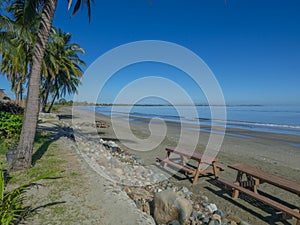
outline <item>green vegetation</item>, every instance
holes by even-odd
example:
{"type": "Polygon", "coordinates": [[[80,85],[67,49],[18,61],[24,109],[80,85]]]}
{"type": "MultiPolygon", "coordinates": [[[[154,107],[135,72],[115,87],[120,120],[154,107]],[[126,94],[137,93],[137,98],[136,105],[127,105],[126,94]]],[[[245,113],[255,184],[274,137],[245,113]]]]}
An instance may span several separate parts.
{"type": "MultiPolygon", "coordinates": [[[[63,171],[61,164],[65,161],[61,160],[58,160],[54,154],[46,152],[52,144],[51,149],[57,149],[58,146],[56,144],[52,143],[54,140],[50,133],[43,131],[37,133],[35,140],[34,149],[34,165],[27,172],[23,171],[15,173],[9,176],[7,187],[11,191],[5,191],[5,182],[4,175],[0,166],[0,224],[8,225],[16,223],[25,219],[30,216],[34,215],[34,209],[29,205],[24,203],[24,200],[26,200],[26,191],[34,185],[36,184],[36,182],[42,179],[51,179],[58,178],[57,175],[63,171]],[[55,168],[55,171],[52,170],[55,168]]],[[[5,155],[0,153],[0,162],[3,166],[8,166],[5,160],[5,155]]]]}
{"type": "Polygon", "coordinates": [[[79,53],[84,54],[84,50],[76,43],[71,43],[71,33],[66,33],[59,29],[53,27],[50,33],[50,37],[47,46],[44,58],[42,72],[42,86],[41,90],[42,102],[42,111],[46,113],[46,106],[48,102],[48,99],[51,95],[51,102],[47,111],[50,112],[54,103],[58,98],[62,98],[67,94],[72,94],[76,92],[77,88],[80,84],[80,79],[83,73],[80,66],[86,66],[84,62],[80,59],[78,55],[79,53]]]}
{"type": "Polygon", "coordinates": [[[25,206],[23,202],[25,196],[25,192],[38,181],[44,179],[53,179],[58,172],[57,171],[49,172],[37,177],[30,181],[11,190],[6,192],[5,189],[5,183],[4,174],[1,169],[0,174],[0,221],[2,225],[9,225],[14,224],[22,220],[27,216],[33,211],[30,206],[25,206]]]}
{"type": "Polygon", "coordinates": [[[19,138],[21,131],[23,120],[23,116],[17,115],[12,114],[8,112],[0,112],[0,130],[1,138],[2,138],[14,141],[19,139],[19,138]]]}
{"type": "MultiPolygon", "coordinates": [[[[30,168],[38,115],[40,107],[39,96],[42,97],[42,111],[45,111],[49,96],[51,96],[50,110],[55,100],[68,94],[76,92],[82,73],[80,66],[85,66],[84,62],[78,57],[77,53],[84,53],[83,49],[77,44],[70,43],[71,35],[53,27],[52,24],[58,0],[49,1],[27,0],[5,0],[5,4],[0,4],[2,10],[7,12],[0,15],[0,27],[1,31],[0,40],[0,52],[1,56],[0,71],[11,83],[12,89],[15,93],[17,101],[23,99],[24,85],[28,83],[28,89],[26,103],[26,112],[20,140],[17,149],[17,153],[18,157],[12,162],[11,169],[16,171],[30,168]]],[[[82,5],[87,6],[89,19],[91,11],[90,10],[91,0],[77,0],[73,6],[72,0],[68,0],[68,8],[74,7],[72,16],[76,13],[82,5]]]]}
{"type": "Polygon", "coordinates": [[[0,111],[0,154],[2,154],[6,153],[8,149],[11,149],[15,147],[19,139],[22,127],[23,120],[23,116],[21,115],[16,115],[9,112],[4,112],[0,111]]]}

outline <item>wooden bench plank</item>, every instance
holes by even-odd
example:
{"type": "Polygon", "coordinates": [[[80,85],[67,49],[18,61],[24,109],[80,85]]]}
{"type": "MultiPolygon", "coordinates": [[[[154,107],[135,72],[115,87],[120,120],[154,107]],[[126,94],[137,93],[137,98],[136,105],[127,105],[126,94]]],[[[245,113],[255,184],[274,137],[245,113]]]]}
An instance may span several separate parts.
{"type": "MultiPolygon", "coordinates": [[[[298,219],[299,221],[300,217],[300,213],[288,207],[283,205],[264,196],[257,194],[252,191],[237,185],[230,181],[226,180],[222,178],[218,178],[218,181],[226,186],[240,191],[262,202],[273,207],[274,208],[285,213],[298,219]]],[[[298,222],[297,225],[299,222],[298,220],[298,222]]],[[[297,210],[299,210],[298,208],[297,210]]]]}
{"type": "Polygon", "coordinates": [[[184,149],[171,147],[167,147],[166,150],[166,151],[181,155],[197,161],[200,162],[208,162],[217,161],[217,158],[209,157],[207,157],[202,154],[195,152],[188,151],[184,149]]]}
{"type": "Polygon", "coordinates": [[[224,166],[218,163],[216,163],[216,167],[221,171],[225,171],[226,167],[227,166],[224,166]]]}
{"type": "Polygon", "coordinates": [[[300,196],[300,184],[296,182],[277,175],[275,175],[269,172],[253,167],[246,164],[238,163],[227,167],[240,171],[244,172],[257,178],[262,182],[267,182],[275,186],[279,187],[296,194],[300,196]]]}
{"type": "Polygon", "coordinates": [[[168,164],[174,167],[189,173],[191,174],[195,174],[196,172],[196,171],[189,168],[185,166],[181,165],[178,164],[170,160],[165,158],[163,159],[159,157],[156,158],[156,159],[161,162],[168,164]]]}
{"type": "MultiPolygon", "coordinates": [[[[217,168],[221,171],[225,171],[226,168],[227,167],[218,163],[217,163],[215,164],[217,168]]],[[[203,163],[206,164],[211,165],[211,163],[203,163]]]]}

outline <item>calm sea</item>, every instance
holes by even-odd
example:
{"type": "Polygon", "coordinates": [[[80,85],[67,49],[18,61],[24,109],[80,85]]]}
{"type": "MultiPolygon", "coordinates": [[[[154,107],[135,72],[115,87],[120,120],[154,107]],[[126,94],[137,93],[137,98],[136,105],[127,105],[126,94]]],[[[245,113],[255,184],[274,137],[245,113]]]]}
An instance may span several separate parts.
{"type": "MultiPolygon", "coordinates": [[[[265,132],[300,135],[300,106],[226,106],[227,117],[226,126],[233,128],[239,128],[249,130],[265,132]]],[[[124,117],[129,111],[132,121],[135,117],[150,118],[157,117],[167,121],[183,122],[190,123],[211,124],[211,109],[207,106],[196,106],[196,116],[191,112],[193,111],[191,106],[138,106],[131,107],[127,106],[99,106],[94,110],[98,113],[115,117],[124,117]]],[[[87,106],[85,109],[89,110],[87,106]]]]}

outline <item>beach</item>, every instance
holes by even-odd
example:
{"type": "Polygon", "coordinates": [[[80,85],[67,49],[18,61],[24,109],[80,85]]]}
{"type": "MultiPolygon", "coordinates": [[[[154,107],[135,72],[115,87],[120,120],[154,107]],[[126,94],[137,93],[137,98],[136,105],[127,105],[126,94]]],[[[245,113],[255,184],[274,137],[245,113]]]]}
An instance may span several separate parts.
{"type": "MultiPolygon", "coordinates": [[[[255,132],[247,130],[233,128],[229,128],[225,131],[231,135],[225,135],[220,151],[217,156],[220,164],[227,166],[239,162],[243,162],[253,166],[287,178],[295,181],[300,182],[300,165],[299,161],[300,157],[300,148],[296,145],[300,143],[299,136],[295,135],[267,133],[265,132],[255,132]],[[291,142],[296,144],[294,147],[291,142]]],[[[270,209],[265,207],[255,206],[249,201],[245,201],[245,199],[232,200],[230,195],[210,177],[205,176],[201,177],[196,185],[192,185],[191,181],[182,174],[178,172],[169,179],[179,186],[186,186],[197,196],[206,196],[227,214],[232,214],[251,224],[286,224],[285,220],[282,220],[280,216],[270,215],[270,209]]],[[[110,118],[100,114],[96,114],[96,120],[105,122],[111,126],[97,129],[100,138],[107,140],[112,140],[120,146],[143,159],[145,165],[154,165],[156,157],[164,157],[166,153],[164,149],[168,146],[175,146],[179,139],[181,130],[181,125],[175,122],[166,122],[167,128],[166,134],[161,142],[162,136],[155,137],[155,132],[151,134],[151,140],[155,142],[155,138],[160,141],[159,145],[152,150],[146,151],[138,151],[128,148],[127,144],[133,140],[123,139],[122,133],[123,119],[119,117],[119,123],[113,127],[110,118]],[[117,136],[115,130],[119,130],[117,136]]],[[[299,205],[299,198],[293,194],[287,192],[267,184],[263,184],[259,186],[266,193],[284,200],[289,203],[295,205],[299,205]]],[[[148,124],[149,120],[144,118],[136,118],[130,122],[130,128],[135,135],[140,139],[145,139],[149,137],[150,133],[148,124]]],[[[205,132],[199,132],[192,129],[186,129],[190,139],[192,139],[198,136],[199,139],[196,151],[202,153],[209,139],[209,133],[205,132]]],[[[220,174],[220,177],[234,181],[236,176],[236,171],[228,168],[220,174]]],[[[190,140],[187,140],[184,144],[187,149],[189,148],[188,144],[190,140]]],[[[294,224],[296,220],[294,219],[288,221],[294,224]]],[[[81,112],[85,114],[91,114],[91,112],[81,112]]],[[[123,135],[127,138],[127,133],[123,135]]]]}

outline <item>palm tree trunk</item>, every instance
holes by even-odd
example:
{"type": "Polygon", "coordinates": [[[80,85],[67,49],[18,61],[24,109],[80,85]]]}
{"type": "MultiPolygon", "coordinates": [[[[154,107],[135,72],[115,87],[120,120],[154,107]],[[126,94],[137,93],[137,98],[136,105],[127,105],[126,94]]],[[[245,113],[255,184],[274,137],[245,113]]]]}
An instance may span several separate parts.
{"type": "Polygon", "coordinates": [[[57,98],[59,94],[59,90],[57,89],[55,94],[49,107],[47,113],[50,113],[56,98],[57,98]]]}
{"type": "Polygon", "coordinates": [[[45,81],[46,85],[44,87],[44,94],[42,95],[42,99],[41,104],[42,102],[42,107],[41,112],[46,113],[46,108],[48,100],[51,87],[52,82],[50,78],[47,78],[47,81],[45,81]]]}
{"type": "Polygon", "coordinates": [[[32,64],[30,68],[30,72],[28,88],[26,104],[24,119],[20,140],[17,149],[16,154],[11,165],[10,170],[15,171],[29,169],[31,165],[33,145],[36,131],[39,109],[40,99],[41,69],[42,62],[52,23],[57,4],[57,0],[45,0],[44,5],[42,12],[41,24],[39,29],[37,41],[35,45],[32,60],[32,64]]]}

